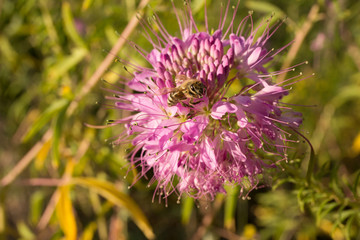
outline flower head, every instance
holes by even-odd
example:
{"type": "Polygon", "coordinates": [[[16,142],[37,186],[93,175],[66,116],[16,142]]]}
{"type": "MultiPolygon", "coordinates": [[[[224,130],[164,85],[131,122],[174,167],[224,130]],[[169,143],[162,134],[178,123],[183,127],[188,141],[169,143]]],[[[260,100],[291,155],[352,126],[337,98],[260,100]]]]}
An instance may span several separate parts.
{"type": "Polygon", "coordinates": [[[191,9],[186,5],[185,18],[182,22],[174,6],[181,33],[180,37],[171,36],[155,16],[158,32],[152,29],[145,21],[141,21],[147,37],[153,48],[149,53],[136,46],[136,48],[149,63],[151,68],[136,66],[132,78],[127,84],[133,91],[129,93],[121,91],[113,98],[116,109],[129,111],[132,115],[123,119],[116,120],[114,124],[124,124],[125,130],[118,141],[130,140],[134,148],[129,157],[133,166],[141,168],[140,176],[145,176],[150,171],[153,176],[149,184],[156,183],[156,191],[162,199],[175,192],[180,197],[185,193],[195,198],[213,198],[218,193],[226,193],[224,185],[240,185],[243,190],[250,190],[258,186],[259,181],[265,170],[274,166],[274,162],[263,157],[270,154],[277,157],[277,161],[286,159],[288,135],[284,128],[297,128],[301,123],[302,119],[301,115],[278,101],[290,92],[283,86],[273,83],[272,77],[289,70],[269,73],[266,66],[284,47],[277,50],[267,48],[268,41],[281,23],[271,28],[268,20],[261,25],[267,27],[257,39],[259,28],[244,28],[247,22],[252,20],[252,15],[248,16],[236,27],[234,21],[238,5],[236,6],[229,26],[224,27],[229,7],[228,3],[224,16],[220,21],[218,29],[211,33],[207,30],[200,31],[192,17],[191,9]],[[244,87],[236,93],[229,96],[229,88],[237,80],[244,87]]]}

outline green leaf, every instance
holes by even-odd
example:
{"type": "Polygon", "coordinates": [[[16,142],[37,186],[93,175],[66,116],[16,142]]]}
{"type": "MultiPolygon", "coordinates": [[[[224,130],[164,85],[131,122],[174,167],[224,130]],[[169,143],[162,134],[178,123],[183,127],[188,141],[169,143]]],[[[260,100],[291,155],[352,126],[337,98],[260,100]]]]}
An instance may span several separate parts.
{"type": "Polygon", "coordinates": [[[90,222],[92,223],[88,224],[84,230],[80,238],[80,240],[90,240],[94,239],[94,235],[95,231],[97,228],[97,223],[95,222],[90,222]]]}
{"type": "Polygon", "coordinates": [[[344,204],[337,210],[337,215],[338,215],[335,222],[334,222],[332,230],[334,232],[337,228],[341,228],[340,229],[344,227],[343,222],[349,217],[355,213],[355,214],[359,211],[356,209],[355,211],[354,209],[348,210],[343,211],[347,206],[348,205],[344,204]]]}
{"type": "Polygon", "coordinates": [[[328,203],[328,201],[326,201],[322,203],[319,210],[318,211],[316,215],[317,215],[317,219],[318,223],[330,212],[334,209],[340,205],[336,202],[328,203]]]}
{"type": "Polygon", "coordinates": [[[64,107],[57,116],[54,129],[53,142],[52,146],[53,160],[55,164],[55,166],[58,166],[60,162],[60,154],[59,149],[60,139],[62,135],[62,131],[65,120],[67,107],[64,107]]]}
{"type": "Polygon", "coordinates": [[[356,199],[358,199],[359,198],[358,187],[360,180],[360,170],[358,170],[356,176],[353,187],[352,186],[352,191],[356,199]]]}
{"type": "Polygon", "coordinates": [[[25,135],[23,139],[24,142],[27,142],[29,140],[45,126],[54,116],[66,106],[69,102],[67,99],[59,99],[51,104],[40,116],[35,122],[25,135]]]}
{"type": "Polygon", "coordinates": [[[318,226],[320,224],[322,215],[321,216],[322,212],[322,211],[327,204],[333,200],[331,199],[325,199],[325,200],[321,202],[319,206],[316,210],[316,222],[318,226]]]}
{"type": "Polygon", "coordinates": [[[51,148],[51,146],[52,142],[50,138],[48,141],[44,142],[44,143],[37,155],[36,154],[34,165],[35,165],[35,169],[39,171],[43,169],[45,165],[44,163],[48,155],[51,148]]]}
{"type": "Polygon", "coordinates": [[[94,178],[74,178],[70,181],[74,184],[82,186],[90,189],[91,190],[96,192],[111,202],[118,206],[123,207],[129,211],[134,221],[142,231],[148,239],[154,239],[155,235],[154,234],[150,224],[146,217],[138,205],[127,195],[119,191],[112,183],[94,178]]]}
{"type": "MultiPolygon", "coordinates": [[[[267,14],[271,14],[271,18],[270,16],[265,20],[269,21],[268,23],[264,21],[263,19],[259,19],[255,22],[254,26],[258,26],[257,27],[256,37],[260,37],[262,34],[267,28],[269,23],[271,25],[275,23],[279,19],[284,19],[286,15],[282,10],[275,5],[271,3],[264,1],[259,1],[255,0],[257,1],[247,1],[244,3],[247,8],[251,11],[253,11],[267,14]]],[[[288,21],[292,22],[289,18],[288,21]]]]}
{"type": "Polygon", "coordinates": [[[301,212],[304,212],[305,208],[305,203],[303,199],[303,195],[302,197],[303,191],[305,190],[303,187],[299,189],[297,193],[297,198],[299,206],[301,212]]]}
{"type": "Polygon", "coordinates": [[[360,98],[360,93],[359,95],[360,89],[360,87],[353,84],[342,88],[339,94],[334,97],[331,101],[331,105],[332,103],[336,108],[341,106],[341,105],[354,98],[356,98],[354,99],[360,98]]]}
{"type": "Polygon", "coordinates": [[[194,205],[194,199],[190,197],[184,197],[182,200],[182,208],[181,221],[183,225],[187,225],[189,223],[191,215],[194,205]]]}
{"type": "Polygon", "coordinates": [[[308,185],[311,185],[311,179],[314,173],[315,165],[316,162],[315,157],[315,152],[311,144],[310,145],[310,157],[307,171],[306,176],[306,178],[308,185]]]}
{"type": "Polygon", "coordinates": [[[33,193],[30,198],[30,222],[35,225],[39,220],[41,216],[43,210],[44,204],[43,206],[44,200],[44,195],[43,191],[40,191],[40,190],[33,193]]]}
{"type": "Polygon", "coordinates": [[[228,193],[225,201],[224,220],[224,227],[227,229],[232,229],[234,226],[235,228],[235,218],[236,206],[236,202],[238,198],[239,194],[239,187],[234,187],[230,186],[226,188],[227,193],[228,193]]]}
{"type": "Polygon", "coordinates": [[[68,35],[77,46],[85,49],[86,51],[87,47],[86,44],[80,36],[74,24],[74,19],[71,10],[69,2],[65,1],[64,1],[62,5],[62,17],[64,22],[65,28],[65,30],[68,35]]]}
{"type": "Polygon", "coordinates": [[[285,15],[283,11],[281,9],[274,5],[268,2],[258,1],[246,1],[245,4],[246,7],[252,10],[260,12],[269,13],[274,13],[279,17],[284,17],[285,15]]]}
{"type": "Polygon", "coordinates": [[[47,78],[53,80],[51,81],[56,81],[81,61],[83,60],[83,59],[87,54],[88,53],[86,49],[82,48],[76,48],[74,49],[73,49],[71,54],[60,60],[54,65],[52,65],[48,70],[46,79],[47,78]]]}
{"type": "Polygon", "coordinates": [[[340,221],[343,222],[347,219],[352,216],[357,216],[355,215],[359,214],[359,210],[358,209],[354,209],[342,210],[348,207],[349,206],[345,205],[344,206],[341,210],[341,212],[339,212],[340,217],[339,218],[340,221]]]}
{"type": "Polygon", "coordinates": [[[83,0],[82,6],[81,10],[82,8],[82,11],[84,11],[88,10],[91,5],[93,4],[93,0],[83,0]]]}
{"type": "MultiPolygon", "coordinates": [[[[205,4],[205,1],[203,0],[192,0],[191,3],[191,9],[193,14],[196,14],[197,13],[204,8],[205,4]]],[[[207,4],[209,4],[208,2],[207,4]]]]}
{"type": "Polygon", "coordinates": [[[353,222],[356,216],[355,214],[351,216],[347,221],[345,225],[345,235],[346,239],[351,239],[351,233],[353,222]]]}
{"type": "Polygon", "coordinates": [[[345,195],[343,191],[341,185],[340,187],[341,182],[340,182],[338,174],[339,172],[339,167],[341,166],[336,166],[331,169],[331,177],[329,185],[332,189],[335,194],[341,199],[345,197],[345,195]]]}
{"type": "Polygon", "coordinates": [[[2,36],[0,36],[0,51],[6,60],[3,64],[6,64],[15,65],[17,60],[18,56],[17,52],[15,51],[10,42],[9,39],[6,38],[2,36]]]}
{"type": "Polygon", "coordinates": [[[35,234],[34,234],[28,226],[22,221],[21,220],[18,224],[17,222],[17,228],[22,240],[33,240],[33,239],[35,240],[36,238],[35,234]]]}

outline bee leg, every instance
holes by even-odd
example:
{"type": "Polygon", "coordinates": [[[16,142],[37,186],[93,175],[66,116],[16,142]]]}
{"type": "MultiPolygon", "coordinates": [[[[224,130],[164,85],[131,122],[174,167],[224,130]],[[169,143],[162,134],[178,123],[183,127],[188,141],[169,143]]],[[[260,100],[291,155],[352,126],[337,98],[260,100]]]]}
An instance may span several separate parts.
{"type": "Polygon", "coordinates": [[[194,105],[201,103],[202,101],[193,102],[192,100],[193,100],[192,98],[189,104],[194,105]]]}
{"type": "Polygon", "coordinates": [[[184,107],[192,108],[190,107],[193,107],[189,104],[182,102],[181,101],[181,105],[184,107]]]}
{"type": "Polygon", "coordinates": [[[187,115],[187,119],[192,119],[195,115],[195,113],[193,109],[191,109],[189,113],[187,115]]]}

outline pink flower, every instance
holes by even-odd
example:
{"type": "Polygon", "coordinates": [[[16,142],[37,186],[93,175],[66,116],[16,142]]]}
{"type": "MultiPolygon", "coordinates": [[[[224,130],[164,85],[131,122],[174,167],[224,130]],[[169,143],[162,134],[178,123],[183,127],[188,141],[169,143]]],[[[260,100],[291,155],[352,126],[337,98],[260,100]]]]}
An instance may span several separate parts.
{"type": "MultiPolygon", "coordinates": [[[[280,24],[274,29],[266,25],[266,30],[255,40],[259,28],[244,29],[251,15],[247,16],[238,26],[234,25],[234,17],[226,29],[224,25],[227,13],[221,21],[220,28],[213,33],[199,31],[192,17],[191,10],[186,6],[186,21],[181,21],[174,6],[181,33],[180,39],[170,35],[156,17],[159,33],[155,32],[145,21],[141,21],[153,49],[148,53],[136,47],[153,67],[147,68],[132,65],[136,69],[131,80],[126,84],[134,91],[130,93],[119,91],[115,97],[108,97],[115,101],[115,107],[120,110],[130,111],[132,116],[115,121],[116,124],[124,124],[126,130],[119,138],[118,143],[130,140],[134,146],[130,159],[132,166],[141,168],[140,177],[146,175],[151,171],[153,176],[149,184],[155,183],[159,199],[166,198],[174,192],[180,197],[184,194],[197,198],[213,199],[217,193],[226,193],[224,185],[240,185],[244,193],[256,188],[267,169],[275,166],[274,162],[286,159],[287,142],[288,134],[284,129],[288,127],[297,128],[301,123],[302,119],[300,114],[283,105],[279,101],[290,92],[280,85],[273,83],[271,76],[275,76],[281,72],[269,73],[265,64],[271,61],[285,47],[275,51],[265,46],[280,24]],[[235,80],[243,82],[243,89],[233,96],[226,95],[230,85],[235,80]],[[266,154],[276,156],[278,160],[263,159],[266,154]],[[229,76],[230,71],[237,73],[229,76]]],[[[236,15],[237,5],[232,16],[236,15]]]]}

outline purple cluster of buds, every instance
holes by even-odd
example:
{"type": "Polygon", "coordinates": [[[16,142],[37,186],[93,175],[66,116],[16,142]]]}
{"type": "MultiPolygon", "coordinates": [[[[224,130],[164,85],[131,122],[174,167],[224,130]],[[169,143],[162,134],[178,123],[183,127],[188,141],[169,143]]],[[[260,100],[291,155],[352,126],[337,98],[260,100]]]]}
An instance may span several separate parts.
{"type": "Polygon", "coordinates": [[[114,125],[121,124],[126,127],[116,143],[120,144],[130,141],[134,147],[129,157],[132,166],[141,169],[137,177],[150,176],[149,186],[155,183],[159,199],[165,199],[174,192],[180,197],[185,194],[197,199],[213,199],[217,193],[225,193],[225,185],[241,186],[241,193],[247,193],[258,186],[265,170],[274,166],[277,161],[286,160],[286,152],[290,134],[284,128],[298,128],[302,120],[301,114],[295,112],[285,104],[279,102],[288,92],[289,79],[275,85],[272,77],[293,69],[269,73],[265,65],[289,44],[275,51],[266,47],[271,37],[281,23],[271,27],[266,20],[255,29],[252,25],[252,15],[247,16],[235,28],[234,21],[238,5],[234,9],[231,23],[225,28],[225,23],[229,8],[229,3],[220,21],[218,29],[211,34],[206,23],[204,32],[199,30],[193,19],[190,7],[186,4],[183,22],[174,8],[181,32],[181,38],[170,36],[155,14],[154,21],[159,31],[154,30],[146,21],[140,20],[145,31],[145,35],[154,48],[149,53],[134,44],[139,53],[150,63],[151,69],[126,63],[135,69],[130,80],[126,83],[132,92],[110,90],[117,95],[109,98],[115,101],[115,108],[128,111],[133,115],[114,121],[114,125]],[[243,85],[235,94],[229,96],[229,89],[236,80],[243,85]],[[260,37],[255,38],[261,26],[266,26],[260,37]],[[245,27],[250,22],[252,27],[245,27]]]}

